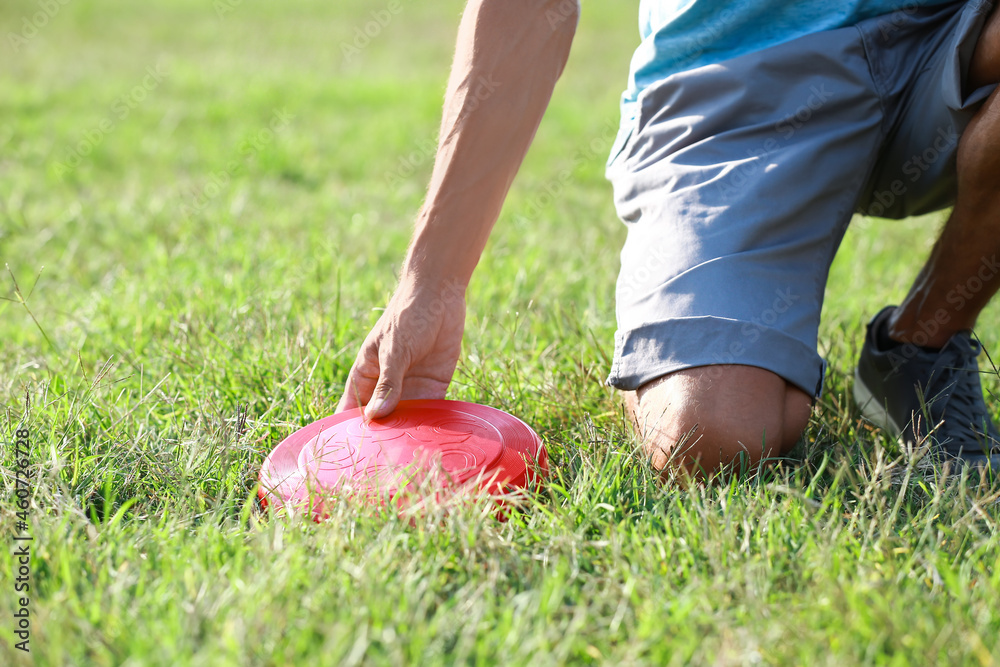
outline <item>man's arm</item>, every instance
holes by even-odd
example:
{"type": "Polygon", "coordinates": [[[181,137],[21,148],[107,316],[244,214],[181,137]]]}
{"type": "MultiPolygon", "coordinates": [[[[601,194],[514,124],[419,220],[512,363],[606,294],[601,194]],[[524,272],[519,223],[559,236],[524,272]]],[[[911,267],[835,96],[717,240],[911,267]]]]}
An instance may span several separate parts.
{"type": "Polygon", "coordinates": [[[402,268],[400,284],[376,326],[367,337],[352,368],[338,410],[367,405],[366,414],[371,419],[389,414],[400,399],[443,398],[459,357],[465,310],[464,294],[515,175],[534,136],[568,56],[579,14],[579,0],[470,0],[460,25],[455,57],[447,88],[440,138],[427,198],[418,216],[414,234],[402,268]]]}

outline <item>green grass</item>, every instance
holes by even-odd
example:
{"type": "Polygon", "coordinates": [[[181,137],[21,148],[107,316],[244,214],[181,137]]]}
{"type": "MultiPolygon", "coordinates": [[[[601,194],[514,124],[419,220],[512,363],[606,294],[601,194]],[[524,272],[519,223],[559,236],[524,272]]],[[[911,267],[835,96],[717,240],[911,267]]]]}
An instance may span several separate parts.
{"type": "MultiPolygon", "coordinates": [[[[13,649],[14,561],[0,565],[0,664],[76,665],[381,664],[993,664],[1000,660],[999,483],[923,471],[861,419],[849,399],[849,375],[865,319],[884,303],[902,298],[942,219],[867,223],[850,232],[832,271],[820,344],[831,365],[827,386],[797,457],[774,470],[708,488],[661,487],[637,457],[616,396],[604,386],[614,327],[613,286],[624,229],[614,214],[602,167],[635,33],[636,1],[588,0],[573,57],[469,292],[469,320],[464,352],[450,396],[513,411],[540,431],[552,455],[554,479],[527,511],[499,524],[483,504],[410,521],[342,502],[323,526],[254,512],[256,474],[267,452],[294,429],[332,412],[356,350],[391,291],[430,167],[425,145],[434,136],[461,1],[409,3],[357,57],[346,60],[341,45],[385,3],[245,0],[221,17],[209,1],[72,0],[17,53],[7,40],[40,5],[14,0],[0,4],[0,261],[5,261],[0,306],[0,438],[9,443],[20,423],[32,433],[31,655],[13,649]],[[158,64],[166,74],[122,119],[117,106],[158,64]],[[112,124],[73,169],[59,168],[105,119],[112,124]],[[291,117],[274,135],[261,134],[278,111],[291,117]]],[[[13,449],[4,445],[0,531],[14,549],[13,449]]],[[[989,309],[978,333],[995,350],[1000,311],[989,309]]]]}

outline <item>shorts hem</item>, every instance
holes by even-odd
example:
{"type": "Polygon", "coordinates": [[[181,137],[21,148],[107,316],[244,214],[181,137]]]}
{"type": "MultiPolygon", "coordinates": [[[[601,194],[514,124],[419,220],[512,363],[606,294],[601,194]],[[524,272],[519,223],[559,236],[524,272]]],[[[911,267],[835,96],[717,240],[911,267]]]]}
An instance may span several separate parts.
{"type": "Polygon", "coordinates": [[[825,363],[814,348],[781,331],[755,323],[709,316],[676,319],[647,324],[634,329],[616,332],[614,362],[606,384],[620,390],[634,390],[651,381],[670,373],[690,368],[725,365],[739,365],[757,367],[775,373],[817,399],[822,394],[825,363]]]}

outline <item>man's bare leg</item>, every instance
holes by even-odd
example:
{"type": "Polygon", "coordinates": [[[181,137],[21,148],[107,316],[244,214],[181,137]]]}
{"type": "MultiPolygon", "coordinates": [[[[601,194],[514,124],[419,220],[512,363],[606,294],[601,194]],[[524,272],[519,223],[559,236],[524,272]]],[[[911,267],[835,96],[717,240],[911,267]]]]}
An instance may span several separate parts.
{"type": "MultiPolygon", "coordinates": [[[[984,104],[963,134],[959,144],[957,159],[958,189],[955,207],[928,259],[906,298],[889,322],[889,336],[895,340],[939,349],[958,331],[972,328],[981,311],[1000,288],[1000,272],[996,268],[1000,255],[1000,91],[996,91],[984,104]],[[939,324],[937,330],[928,324],[935,321],[939,324]]],[[[978,43],[970,68],[967,87],[971,90],[1000,81],[1000,12],[994,11],[978,43]]]]}
{"type": "Polygon", "coordinates": [[[673,467],[680,466],[700,476],[708,475],[741,459],[751,467],[766,458],[787,454],[798,441],[809,420],[812,402],[810,395],[769,371],[749,366],[721,365],[688,369],[672,373],[647,383],[634,392],[624,392],[626,407],[654,467],[667,475],[673,467]]]}

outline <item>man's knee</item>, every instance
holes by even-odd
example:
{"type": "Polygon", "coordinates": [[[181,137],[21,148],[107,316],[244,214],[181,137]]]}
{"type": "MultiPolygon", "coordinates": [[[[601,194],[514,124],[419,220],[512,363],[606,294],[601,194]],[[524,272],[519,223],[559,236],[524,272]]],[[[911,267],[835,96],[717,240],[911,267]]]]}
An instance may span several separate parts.
{"type": "Polygon", "coordinates": [[[957,207],[963,208],[987,206],[991,207],[995,206],[996,182],[1000,167],[997,148],[1000,143],[1000,90],[996,90],[985,102],[983,106],[965,129],[959,141],[956,164],[959,181],[957,207]]]}
{"type": "Polygon", "coordinates": [[[753,466],[764,459],[787,453],[798,440],[808,421],[811,410],[811,397],[773,373],[756,367],[730,365],[701,367],[675,372],[653,381],[633,392],[626,392],[626,406],[653,466],[664,472],[681,467],[693,472],[710,474],[728,465],[743,463],[753,466]]]}

